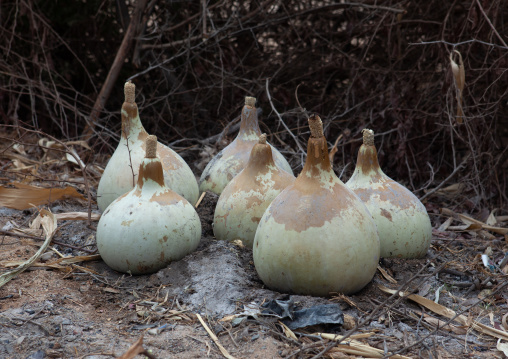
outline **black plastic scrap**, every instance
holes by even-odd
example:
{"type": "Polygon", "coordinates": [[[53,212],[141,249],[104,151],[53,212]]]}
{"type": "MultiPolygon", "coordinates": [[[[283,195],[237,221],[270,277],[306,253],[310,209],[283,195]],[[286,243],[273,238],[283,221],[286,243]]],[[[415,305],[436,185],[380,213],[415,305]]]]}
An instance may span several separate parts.
{"type": "Polygon", "coordinates": [[[330,304],[318,305],[294,311],[294,303],[291,297],[286,300],[271,300],[261,306],[263,307],[262,314],[274,315],[280,318],[283,323],[290,329],[292,330],[309,326],[321,324],[341,326],[344,324],[344,320],[343,313],[339,304],[330,304]]]}

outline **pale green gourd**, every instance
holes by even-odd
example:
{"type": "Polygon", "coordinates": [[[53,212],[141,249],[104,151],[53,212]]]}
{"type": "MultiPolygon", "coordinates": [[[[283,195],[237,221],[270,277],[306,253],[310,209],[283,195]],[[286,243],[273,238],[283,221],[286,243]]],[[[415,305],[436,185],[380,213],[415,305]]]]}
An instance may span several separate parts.
{"type": "Polygon", "coordinates": [[[170,262],[179,260],[196,249],[200,241],[201,235],[201,225],[200,220],[193,206],[185,199],[166,187],[164,182],[163,171],[160,159],[156,157],[157,140],[155,136],[148,136],[146,142],[146,156],[139,167],[139,175],[136,186],[132,190],[113,201],[102,215],[98,224],[96,236],[98,250],[104,261],[112,268],[120,272],[135,274],[145,274],[152,273],[167,266],[170,262]]]}
{"type": "Polygon", "coordinates": [[[379,258],[379,240],[376,227],[370,213],[361,201],[334,173],[329,160],[327,144],[319,117],[315,115],[308,120],[312,135],[308,141],[307,158],[304,168],[296,180],[279,194],[267,208],[258,226],[255,236],[253,250],[254,263],[260,278],[269,288],[282,292],[290,292],[307,295],[328,296],[337,293],[351,294],[358,291],[368,284],[375,274],[379,258]]]}
{"type": "MultiPolygon", "coordinates": [[[[115,151],[110,159],[100,180],[97,192],[97,202],[100,210],[105,211],[109,204],[121,195],[127,192],[133,188],[137,177],[139,166],[145,155],[145,141],[148,135],[140,121],[138,109],[135,99],[135,84],[128,82],[124,86],[125,94],[125,101],[122,106],[122,132],[120,141],[115,151]]],[[[188,200],[193,205],[197,202],[199,195],[198,184],[192,171],[185,161],[175,152],[165,145],[158,143],[157,150],[163,167],[165,184],[171,189],[188,200]]]]}
{"type": "Polygon", "coordinates": [[[382,171],[379,165],[376,148],[374,144],[374,134],[373,130],[363,129],[363,143],[359,151],[355,170],[351,178],[346,184],[350,188],[361,198],[371,213],[378,229],[381,246],[381,257],[420,258],[425,256],[430,246],[432,234],[432,228],[428,214],[424,206],[415,195],[406,188],[390,178],[382,171]]]}
{"type": "Polygon", "coordinates": [[[296,179],[293,175],[277,167],[273,159],[271,146],[266,143],[266,135],[262,134],[258,143],[253,147],[246,167],[226,185],[220,196],[215,210],[213,231],[217,239],[230,241],[241,240],[245,246],[252,249],[255,234],[259,221],[267,207],[280,192],[296,179]]]}
{"type": "MultiPolygon", "coordinates": [[[[234,141],[216,155],[208,164],[205,168],[201,176],[199,183],[199,188],[201,192],[210,191],[220,195],[225,187],[247,164],[252,148],[258,141],[261,134],[259,127],[257,111],[255,107],[256,98],[252,97],[245,97],[245,105],[242,110],[241,117],[241,126],[238,134],[234,141]]],[[[280,152],[271,145],[274,160],[277,166],[289,173],[293,174],[290,166],[280,152]]]]}

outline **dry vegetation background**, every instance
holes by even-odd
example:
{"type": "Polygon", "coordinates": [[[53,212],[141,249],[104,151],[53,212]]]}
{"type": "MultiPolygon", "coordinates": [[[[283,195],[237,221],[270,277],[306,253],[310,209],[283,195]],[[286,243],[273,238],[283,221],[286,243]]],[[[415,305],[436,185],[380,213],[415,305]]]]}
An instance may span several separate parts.
{"type": "MultiPolygon", "coordinates": [[[[86,139],[94,151],[80,153],[85,163],[104,163],[105,155],[113,152],[120,133],[120,110],[123,99],[123,83],[130,78],[137,86],[137,101],[145,128],[180,152],[199,176],[200,158],[223,147],[235,134],[235,126],[245,95],[255,96],[262,111],[262,130],[269,134],[271,142],[282,150],[298,173],[305,155],[302,151],[308,135],[306,119],[308,113],[317,112],[323,119],[330,148],[336,143],[338,151],[334,159],[335,170],[349,179],[361,139],[361,130],[366,127],[375,131],[382,166],[389,175],[405,184],[419,196],[452,193],[447,199],[470,210],[507,206],[508,140],[508,7],[505,0],[405,1],[388,0],[351,2],[319,0],[204,1],[107,1],[99,0],[65,1],[2,0],[0,7],[0,112],[2,141],[23,142],[27,128],[65,140],[86,139]],[[465,84],[462,95],[464,118],[457,118],[457,87],[450,66],[450,52],[459,51],[464,62],[465,84]]],[[[460,65],[458,53],[453,53],[453,59],[460,65]]]]}

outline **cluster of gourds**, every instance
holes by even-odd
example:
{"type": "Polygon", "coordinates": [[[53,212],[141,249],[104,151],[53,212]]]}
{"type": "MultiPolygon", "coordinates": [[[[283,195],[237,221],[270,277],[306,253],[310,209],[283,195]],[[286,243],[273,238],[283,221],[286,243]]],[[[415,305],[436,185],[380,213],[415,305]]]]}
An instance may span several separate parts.
{"type": "Polygon", "coordinates": [[[240,240],[253,251],[254,264],[261,279],[270,288],[285,292],[323,296],[336,292],[350,294],[362,289],[373,278],[380,257],[418,258],[425,255],[430,245],[431,225],[425,207],[410,191],[384,174],[378,163],[373,130],[363,130],[364,142],[359,151],[356,168],[350,180],[345,184],[335,175],[330,162],[321,119],[315,115],[308,118],[311,135],[308,142],[306,163],[296,179],[288,163],[277,150],[266,142],[266,137],[259,129],[255,98],[247,97],[242,111],[240,131],[235,140],[212,159],[203,172],[198,185],[192,171],[176,153],[147,134],[141,124],[134,96],[134,85],[128,82],[125,86],[125,102],[122,107],[122,138],[101,179],[98,190],[98,206],[104,212],[97,228],[97,245],[103,260],[115,270],[137,274],[155,272],[196,249],[201,237],[200,220],[193,206],[200,191],[211,191],[220,195],[214,214],[214,234],[217,239],[233,241],[240,240]],[[132,183],[137,175],[137,184],[132,183]]]}

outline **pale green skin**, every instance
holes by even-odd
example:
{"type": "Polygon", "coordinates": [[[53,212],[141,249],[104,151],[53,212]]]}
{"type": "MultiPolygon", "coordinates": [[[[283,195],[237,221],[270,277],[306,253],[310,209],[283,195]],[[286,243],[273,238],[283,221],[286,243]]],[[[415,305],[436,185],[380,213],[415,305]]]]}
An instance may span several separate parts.
{"type": "Polygon", "coordinates": [[[294,184],[290,185],[275,198],[265,212],[258,226],[255,236],[253,250],[254,264],[261,279],[268,287],[283,292],[293,292],[299,294],[319,296],[329,296],[335,293],[351,294],[357,292],[370,282],[374,275],[379,261],[379,240],[376,227],[369,212],[357,196],[344,185],[331,170],[323,170],[317,165],[318,175],[304,169],[294,184]],[[330,218],[319,225],[312,225],[326,214],[330,218]],[[277,220],[275,213],[285,214],[277,220]],[[314,186],[307,185],[314,181],[314,186]],[[312,182],[307,180],[314,177],[312,182]]]}
{"type": "Polygon", "coordinates": [[[230,182],[229,182],[220,196],[215,210],[213,231],[216,239],[232,241],[237,239],[241,240],[246,247],[252,249],[254,238],[259,221],[268,206],[273,200],[283,189],[294,181],[294,176],[280,169],[274,164],[272,159],[272,163],[266,165],[267,173],[259,173],[252,179],[246,177],[251,175],[245,169],[230,182]]]}
{"type": "MultiPolygon", "coordinates": [[[[235,140],[217,154],[207,165],[203,171],[199,181],[199,189],[201,192],[210,191],[220,195],[228,183],[246,167],[253,147],[259,142],[259,138],[261,134],[259,127],[256,109],[253,107],[244,106],[242,113],[242,124],[238,135],[235,140]]],[[[289,164],[280,152],[271,145],[274,162],[277,166],[288,173],[294,174],[289,164]]]]}
{"type": "Polygon", "coordinates": [[[165,187],[161,187],[157,182],[147,178],[141,190],[137,186],[129,192],[114,201],[102,215],[97,227],[96,241],[99,252],[106,264],[116,271],[133,274],[145,274],[152,273],[167,266],[170,262],[179,260],[196,249],[200,241],[201,235],[201,225],[200,220],[193,206],[185,199],[165,187]],[[158,196],[170,196],[169,204],[162,204],[154,200],[158,196]]]}
{"type": "MultiPolygon", "coordinates": [[[[97,192],[97,203],[100,210],[103,211],[116,199],[133,188],[136,181],[140,164],[145,156],[144,143],[139,138],[141,134],[146,134],[138,115],[132,121],[128,141],[123,134],[115,151],[109,161],[100,180],[97,192]],[[133,172],[130,165],[131,163],[134,170],[134,183],[133,180],[133,172]]],[[[161,160],[164,172],[164,178],[166,186],[185,198],[193,205],[196,203],[199,197],[199,188],[195,177],[192,171],[185,161],[175,152],[167,146],[158,143],[157,152],[161,160]]],[[[127,117],[127,114],[122,108],[122,115],[127,117]]]]}
{"type": "Polygon", "coordinates": [[[414,194],[406,188],[390,178],[379,168],[376,155],[372,168],[363,170],[358,164],[353,175],[346,185],[356,193],[368,208],[377,226],[381,245],[381,257],[387,258],[391,257],[406,258],[421,258],[425,256],[430,246],[432,237],[432,226],[425,207],[414,194]]]}

